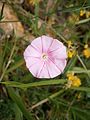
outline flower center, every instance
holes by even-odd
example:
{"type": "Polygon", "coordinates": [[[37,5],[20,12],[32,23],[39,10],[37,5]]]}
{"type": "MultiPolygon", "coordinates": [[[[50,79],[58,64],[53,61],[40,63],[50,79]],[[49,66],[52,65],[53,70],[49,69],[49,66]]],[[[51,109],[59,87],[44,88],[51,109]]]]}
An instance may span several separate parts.
{"type": "Polygon", "coordinates": [[[42,59],[47,60],[48,56],[46,53],[43,53],[42,55],[42,59]]]}

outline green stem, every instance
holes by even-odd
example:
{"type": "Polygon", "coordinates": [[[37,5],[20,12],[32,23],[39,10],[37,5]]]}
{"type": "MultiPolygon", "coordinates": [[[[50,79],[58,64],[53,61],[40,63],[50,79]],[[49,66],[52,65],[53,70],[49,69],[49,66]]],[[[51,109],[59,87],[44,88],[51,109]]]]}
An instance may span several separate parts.
{"type": "Polygon", "coordinates": [[[77,57],[81,63],[87,74],[90,80],[90,74],[89,74],[85,65],[79,55],[77,53],[77,57]]]}
{"type": "Polygon", "coordinates": [[[12,60],[11,60],[16,46],[16,39],[13,47],[14,48],[12,48],[10,56],[7,63],[5,68],[0,78],[0,80],[1,82],[3,78],[6,72],[6,71],[10,64],[12,60]]]}
{"type": "Polygon", "coordinates": [[[90,18],[86,18],[88,19],[81,20],[75,23],[75,25],[83,24],[90,21],[90,18]]]}
{"type": "Polygon", "coordinates": [[[36,104],[31,107],[33,109],[43,104],[44,103],[45,103],[51,99],[55,98],[56,97],[64,92],[63,88],[62,90],[59,91],[53,94],[47,98],[43,100],[42,100],[36,104]]]}

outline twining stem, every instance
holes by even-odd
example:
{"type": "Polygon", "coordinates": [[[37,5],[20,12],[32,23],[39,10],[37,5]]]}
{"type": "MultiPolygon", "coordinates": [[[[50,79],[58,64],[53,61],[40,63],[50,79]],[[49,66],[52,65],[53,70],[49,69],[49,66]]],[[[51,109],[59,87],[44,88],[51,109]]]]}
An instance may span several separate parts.
{"type": "Polygon", "coordinates": [[[63,89],[53,94],[47,98],[43,100],[42,100],[31,107],[31,109],[33,109],[43,104],[44,103],[45,103],[51,99],[52,99],[61,94],[66,90],[63,89]]]}

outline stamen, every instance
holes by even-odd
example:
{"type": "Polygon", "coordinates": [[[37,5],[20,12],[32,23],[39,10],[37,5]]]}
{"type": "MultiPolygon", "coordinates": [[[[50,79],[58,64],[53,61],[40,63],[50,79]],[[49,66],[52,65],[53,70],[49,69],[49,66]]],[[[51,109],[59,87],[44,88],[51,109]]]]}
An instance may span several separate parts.
{"type": "Polygon", "coordinates": [[[44,54],[43,52],[42,57],[44,60],[47,60],[48,56],[45,52],[44,54]]]}

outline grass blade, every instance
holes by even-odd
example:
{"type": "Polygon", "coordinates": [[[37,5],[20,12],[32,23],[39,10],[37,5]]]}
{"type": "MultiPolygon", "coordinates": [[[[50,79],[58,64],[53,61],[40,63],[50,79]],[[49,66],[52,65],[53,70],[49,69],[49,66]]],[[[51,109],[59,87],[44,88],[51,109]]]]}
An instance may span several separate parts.
{"type": "Polygon", "coordinates": [[[11,99],[15,102],[22,112],[24,116],[27,120],[34,120],[31,115],[26,108],[20,96],[16,94],[13,88],[9,87],[7,87],[8,93],[11,99]]]}
{"type": "Polygon", "coordinates": [[[77,55],[73,56],[71,60],[69,62],[67,66],[64,71],[64,75],[70,70],[73,68],[77,61],[77,56],[75,56],[77,55]]]}
{"type": "Polygon", "coordinates": [[[20,60],[17,62],[11,67],[5,72],[8,73],[14,70],[22,65],[23,65],[24,61],[22,58],[21,60],[20,60]]]}

